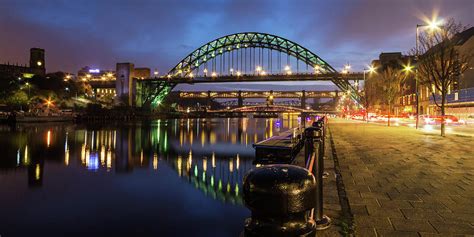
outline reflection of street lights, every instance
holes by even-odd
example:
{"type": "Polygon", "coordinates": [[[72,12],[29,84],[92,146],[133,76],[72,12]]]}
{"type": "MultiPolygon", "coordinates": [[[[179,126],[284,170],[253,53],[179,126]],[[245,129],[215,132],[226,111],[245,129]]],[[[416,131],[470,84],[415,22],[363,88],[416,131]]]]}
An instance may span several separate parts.
{"type": "MultiPolygon", "coordinates": [[[[419,28],[423,27],[427,27],[432,31],[438,30],[440,29],[441,21],[435,18],[430,21],[426,21],[425,24],[417,24],[416,27],[416,37],[415,56],[415,60],[418,64],[419,48],[419,28]]],[[[419,69],[415,68],[415,87],[416,93],[415,91],[416,105],[416,123],[415,128],[418,129],[419,125],[419,95],[418,74],[418,70],[419,69]]]]}

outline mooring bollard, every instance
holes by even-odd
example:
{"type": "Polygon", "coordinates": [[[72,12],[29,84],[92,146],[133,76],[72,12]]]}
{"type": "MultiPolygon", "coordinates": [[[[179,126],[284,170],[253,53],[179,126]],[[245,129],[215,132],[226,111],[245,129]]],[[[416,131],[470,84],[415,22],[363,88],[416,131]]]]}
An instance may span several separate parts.
{"type": "Polygon", "coordinates": [[[308,236],[314,236],[316,228],[315,222],[309,216],[309,212],[315,207],[316,201],[316,181],[314,176],[307,169],[296,166],[283,164],[285,165],[269,165],[257,168],[249,172],[244,178],[243,191],[243,197],[245,204],[252,212],[251,218],[247,219],[244,228],[244,237],[265,236],[279,237],[308,236]]]}

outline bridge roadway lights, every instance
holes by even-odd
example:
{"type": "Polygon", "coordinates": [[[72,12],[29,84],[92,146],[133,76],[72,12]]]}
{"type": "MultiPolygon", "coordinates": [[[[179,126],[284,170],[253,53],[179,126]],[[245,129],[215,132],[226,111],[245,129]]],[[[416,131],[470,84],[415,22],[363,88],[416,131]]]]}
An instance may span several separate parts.
{"type": "Polygon", "coordinates": [[[246,220],[243,235],[245,237],[268,236],[277,237],[310,236],[315,236],[316,225],[312,218],[309,218],[308,213],[315,207],[317,186],[315,177],[306,169],[298,166],[283,164],[277,165],[268,165],[260,167],[250,171],[244,178],[243,191],[243,197],[246,207],[251,210],[251,217],[246,220]]]}

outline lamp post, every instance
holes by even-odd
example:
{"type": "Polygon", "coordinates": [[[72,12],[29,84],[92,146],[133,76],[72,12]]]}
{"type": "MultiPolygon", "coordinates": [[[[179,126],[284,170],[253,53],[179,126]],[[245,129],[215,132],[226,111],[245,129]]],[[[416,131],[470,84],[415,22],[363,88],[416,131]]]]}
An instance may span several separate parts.
{"type": "MultiPolygon", "coordinates": [[[[436,30],[439,29],[439,21],[435,19],[431,20],[433,21],[429,21],[424,24],[417,24],[416,27],[415,58],[416,63],[418,64],[419,50],[419,28],[424,27],[428,27],[432,30],[436,30]]],[[[416,67],[415,70],[415,87],[416,93],[415,91],[416,105],[416,123],[415,128],[418,129],[419,125],[419,98],[418,71],[418,67],[416,67]]]]}

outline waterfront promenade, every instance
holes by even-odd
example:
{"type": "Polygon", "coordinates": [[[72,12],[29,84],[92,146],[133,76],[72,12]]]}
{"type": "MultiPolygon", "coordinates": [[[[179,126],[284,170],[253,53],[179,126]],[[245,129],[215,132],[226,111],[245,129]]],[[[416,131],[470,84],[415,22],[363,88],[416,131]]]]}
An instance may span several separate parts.
{"type": "Polygon", "coordinates": [[[329,119],[329,127],[344,184],[344,188],[350,205],[350,213],[353,217],[353,226],[356,236],[474,236],[474,137],[470,136],[450,135],[444,138],[436,134],[421,131],[406,127],[387,127],[378,125],[340,119],[329,119]]]}

